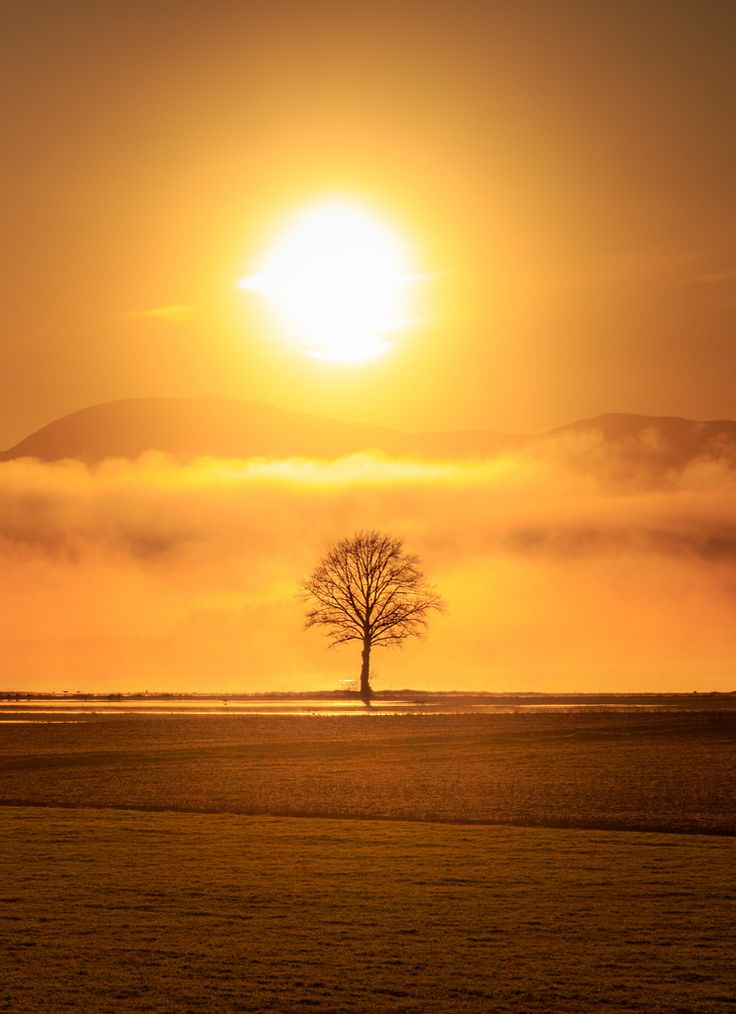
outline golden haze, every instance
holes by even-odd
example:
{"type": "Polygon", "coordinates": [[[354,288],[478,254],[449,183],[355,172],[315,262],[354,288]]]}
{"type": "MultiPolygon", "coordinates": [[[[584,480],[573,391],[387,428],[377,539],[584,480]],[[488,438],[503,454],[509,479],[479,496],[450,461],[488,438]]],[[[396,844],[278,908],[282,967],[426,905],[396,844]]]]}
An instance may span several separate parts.
{"type": "Polygon", "coordinates": [[[321,637],[302,630],[303,607],[295,598],[298,583],[337,534],[361,526],[385,528],[405,537],[448,602],[448,614],[431,623],[430,641],[375,653],[376,686],[551,691],[732,689],[731,660],[734,653],[732,543],[726,539],[736,508],[736,476],[727,466],[696,460],[675,480],[657,488],[646,474],[627,487],[568,467],[570,447],[550,443],[544,456],[518,454],[478,463],[416,462],[358,456],[332,462],[301,460],[203,460],[184,467],[153,453],[135,462],[109,461],[97,467],[17,461],[0,464],[0,526],[6,575],[0,605],[3,685],[42,689],[94,689],[243,690],[335,688],[357,669],[354,649],[327,650],[321,637]]]}
{"type": "MultiPolygon", "coordinates": [[[[0,448],[82,406],[128,397],[233,396],[320,415],[418,430],[474,428],[527,433],[611,410],[704,418],[736,417],[736,278],[733,177],[736,107],[731,4],[458,3],[269,3],[164,4],[60,4],[29,0],[8,13],[3,34],[7,136],[0,201],[5,231],[3,397],[0,403],[0,448]],[[283,216],[341,198],[370,206],[412,248],[410,272],[429,277],[392,352],[354,365],[303,354],[280,337],[262,306],[234,283],[256,271],[283,216]]],[[[450,603],[449,617],[433,624],[431,653],[420,644],[378,663],[397,681],[518,689],[648,688],[691,689],[693,682],[730,689],[732,589],[727,568],[733,484],[728,469],[688,475],[659,491],[591,489],[563,465],[520,459],[479,467],[405,462],[197,464],[181,469],[156,458],[92,470],[73,465],[2,464],[4,679],[30,685],[151,683],[241,689],[243,672],[265,685],[306,686],[352,669],[349,656],[327,655],[316,637],[305,636],[291,591],[329,540],[373,524],[405,534],[450,603]]],[[[351,322],[341,316],[330,341],[342,336],[351,322]]]]}
{"type": "Polygon", "coordinates": [[[733,12],[730,4],[581,4],[370,3],[178,4],[86,4],[31,1],[13,6],[4,29],[8,145],[1,196],[5,232],[15,238],[4,254],[4,373],[11,378],[0,405],[0,448],[52,419],[86,405],[129,396],[229,395],[327,415],[414,429],[481,427],[526,433],[607,411],[734,418],[734,343],[733,168],[736,88],[732,55],[733,12]],[[261,256],[280,217],[337,195],[369,202],[417,249],[417,271],[436,274],[419,325],[394,354],[351,371],[294,355],[263,328],[262,316],[232,286],[261,256]]]}

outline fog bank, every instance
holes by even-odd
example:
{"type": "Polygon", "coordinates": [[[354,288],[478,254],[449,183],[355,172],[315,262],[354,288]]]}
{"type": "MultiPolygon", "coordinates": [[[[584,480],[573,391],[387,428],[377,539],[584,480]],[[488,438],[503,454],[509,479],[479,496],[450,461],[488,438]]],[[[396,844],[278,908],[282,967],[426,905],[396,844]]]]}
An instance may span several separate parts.
{"type": "Polygon", "coordinates": [[[302,607],[295,597],[299,584],[332,541],[360,528],[375,527],[403,536],[448,604],[447,616],[433,618],[427,640],[374,654],[375,686],[454,689],[578,691],[732,689],[736,686],[736,474],[725,462],[701,459],[674,475],[621,474],[589,441],[572,455],[567,444],[475,463],[402,461],[362,455],[330,462],[302,460],[202,460],[184,467],[157,455],[87,467],[73,461],[47,465],[30,460],[0,463],[1,687],[19,689],[265,690],[334,688],[357,671],[358,647],[328,650],[319,632],[302,630],[302,607]]]}

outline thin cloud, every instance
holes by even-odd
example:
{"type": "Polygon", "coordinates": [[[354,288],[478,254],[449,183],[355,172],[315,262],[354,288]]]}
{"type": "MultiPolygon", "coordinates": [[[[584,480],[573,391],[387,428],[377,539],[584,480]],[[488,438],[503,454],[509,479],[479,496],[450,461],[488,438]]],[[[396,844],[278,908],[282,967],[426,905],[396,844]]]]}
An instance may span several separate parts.
{"type": "Polygon", "coordinates": [[[131,312],[128,316],[139,318],[152,318],[172,322],[179,322],[189,320],[193,315],[193,306],[186,304],[167,304],[160,306],[140,311],[131,312]]]}
{"type": "Polygon", "coordinates": [[[582,262],[571,262],[556,270],[540,272],[536,288],[541,292],[555,294],[578,290],[614,288],[633,284],[652,285],[676,285],[689,280],[695,255],[661,248],[631,250],[596,258],[589,256],[582,262]]]}
{"type": "Polygon", "coordinates": [[[716,284],[727,283],[736,281],[736,269],[724,270],[700,273],[696,278],[696,281],[701,284],[716,284]]]}

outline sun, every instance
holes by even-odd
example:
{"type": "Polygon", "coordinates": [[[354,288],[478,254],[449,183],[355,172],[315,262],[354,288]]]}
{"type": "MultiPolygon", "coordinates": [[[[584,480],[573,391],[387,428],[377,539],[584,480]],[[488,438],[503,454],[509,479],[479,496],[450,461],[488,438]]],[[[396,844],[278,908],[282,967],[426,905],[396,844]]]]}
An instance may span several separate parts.
{"type": "Polygon", "coordinates": [[[279,234],[256,272],[238,282],[238,287],[260,293],[275,311],[285,331],[299,342],[306,354],[339,363],[359,363],[380,357],[393,347],[392,336],[409,325],[411,319],[410,290],[413,277],[409,269],[409,256],[404,242],[376,213],[358,203],[336,200],[305,209],[293,216],[279,234]]]}

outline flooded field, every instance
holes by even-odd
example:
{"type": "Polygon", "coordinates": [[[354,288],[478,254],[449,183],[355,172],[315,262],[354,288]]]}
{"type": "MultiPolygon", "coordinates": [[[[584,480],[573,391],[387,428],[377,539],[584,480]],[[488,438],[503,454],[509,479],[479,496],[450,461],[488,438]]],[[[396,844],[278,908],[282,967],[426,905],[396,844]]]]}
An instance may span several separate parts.
{"type": "Polygon", "coordinates": [[[722,1012],[736,1003],[731,942],[736,852],[736,712],[702,701],[693,708],[633,701],[579,706],[558,700],[438,714],[393,701],[394,712],[315,700],[270,713],[205,710],[202,702],[141,701],[138,713],[125,713],[131,702],[93,700],[6,702],[0,726],[0,921],[3,931],[0,1008],[30,1014],[40,1010],[153,1011],[431,1011],[586,1014],[592,1010],[722,1012]]]}
{"type": "Polygon", "coordinates": [[[602,694],[598,695],[407,693],[377,695],[368,707],[357,697],[323,694],[311,697],[307,695],[161,695],[27,695],[6,693],[0,697],[0,721],[51,721],[86,715],[231,715],[360,716],[365,717],[397,714],[418,715],[503,714],[556,711],[576,712],[593,711],[625,712],[650,711],[654,712],[736,710],[736,693],[692,694],[602,694]]]}

